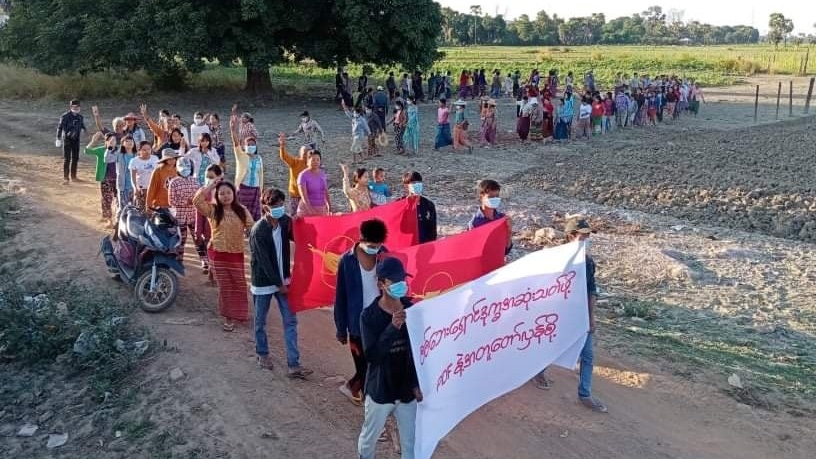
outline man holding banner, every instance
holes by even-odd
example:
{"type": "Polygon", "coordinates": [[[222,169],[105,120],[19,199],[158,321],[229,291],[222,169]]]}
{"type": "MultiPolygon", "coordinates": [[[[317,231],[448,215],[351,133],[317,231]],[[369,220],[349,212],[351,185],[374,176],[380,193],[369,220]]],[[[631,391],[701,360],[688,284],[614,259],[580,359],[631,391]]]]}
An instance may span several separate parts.
{"type": "Polygon", "coordinates": [[[396,258],[386,257],[377,264],[376,270],[377,284],[379,295],[362,311],[360,325],[364,352],[368,365],[365,387],[365,416],[358,442],[359,459],[374,459],[378,439],[388,416],[393,413],[398,423],[402,459],[413,459],[417,403],[423,400],[412,355],[408,332],[405,325],[406,311],[413,304],[406,296],[408,292],[407,277],[403,264],[396,258]]]}
{"type": "Polygon", "coordinates": [[[355,374],[350,380],[339,387],[340,391],[356,405],[361,405],[363,384],[366,378],[366,363],[360,329],[360,316],[363,309],[369,306],[380,294],[375,270],[377,257],[381,252],[386,250],[383,245],[387,236],[386,225],[381,220],[373,219],[362,222],[360,226],[360,239],[352,248],[341,257],[338,264],[334,313],[336,328],[336,337],[341,344],[349,344],[355,368],[355,374]]]}
{"type": "MultiPolygon", "coordinates": [[[[581,351],[579,360],[580,366],[579,375],[578,396],[582,404],[596,412],[605,413],[609,410],[603,403],[591,396],[591,388],[592,375],[594,367],[593,338],[595,327],[594,309],[597,298],[597,287],[595,281],[595,263],[592,257],[586,254],[586,278],[589,324],[589,330],[583,347],[581,351]]],[[[570,219],[565,226],[565,232],[568,242],[579,241],[584,241],[588,251],[590,244],[589,238],[592,231],[587,221],[583,219],[570,219]]],[[[545,376],[546,368],[535,379],[536,386],[542,389],[550,389],[553,383],[545,376]]]]}

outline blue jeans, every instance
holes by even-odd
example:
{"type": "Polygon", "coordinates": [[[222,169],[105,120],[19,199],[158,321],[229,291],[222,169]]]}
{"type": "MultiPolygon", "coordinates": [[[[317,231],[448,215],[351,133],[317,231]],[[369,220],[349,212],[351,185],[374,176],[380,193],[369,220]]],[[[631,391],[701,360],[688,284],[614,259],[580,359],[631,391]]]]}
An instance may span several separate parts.
{"type": "Polygon", "coordinates": [[[579,398],[587,398],[591,397],[591,388],[594,356],[593,349],[593,334],[587,334],[587,337],[579,358],[579,377],[578,394],[579,398]]]}
{"type": "Polygon", "coordinates": [[[364,406],[364,421],[358,441],[358,453],[360,459],[374,459],[378,439],[389,415],[393,414],[396,419],[399,431],[399,437],[401,448],[401,459],[414,459],[415,429],[417,405],[416,400],[406,403],[396,402],[392,404],[380,404],[373,401],[370,396],[366,396],[364,406]]]}
{"type": "Polygon", "coordinates": [[[269,354],[267,332],[266,334],[266,322],[272,298],[276,299],[281,315],[283,324],[287,358],[287,364],[289,368],[295,368],[299,367],[299,353],[297,343],[297,317],[289,308],[288,301],[285,294],[277,293],[267,295],[253,295],[253,299],[255,310],[254,324],[256,348],[256,353],[260,356],[266,357],[269,354]]]}

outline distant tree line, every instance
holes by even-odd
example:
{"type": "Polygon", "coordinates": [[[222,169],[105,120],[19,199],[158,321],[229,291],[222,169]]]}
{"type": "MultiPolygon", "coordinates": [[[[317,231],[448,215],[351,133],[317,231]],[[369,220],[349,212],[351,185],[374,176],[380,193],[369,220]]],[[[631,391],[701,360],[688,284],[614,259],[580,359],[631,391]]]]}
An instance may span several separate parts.
{"type": "Polygon", "coordinates": [[[533,20],[527,15],[522,15],[512,21],[506,20],[501,14],[494,16],[483,14],[479,6],[472,6],[470,13],[461,13],[448,8],[442,8],[443,21],[441,39],[443,45],[450,46],[477,44],[516,45],[556,45],[639,44],[664,45],[685,43],[710,45],[721,44],[747,44],[760,42],[760,33],[756,28],[749,26],[716,26],[695,21],[684,22],[682,11],[672,10],[666,12],[659,6],[651,6],[644,12],[607,21],[604,14],[594,13],[588,16],[565,19],[540,10],[533,20]]]}

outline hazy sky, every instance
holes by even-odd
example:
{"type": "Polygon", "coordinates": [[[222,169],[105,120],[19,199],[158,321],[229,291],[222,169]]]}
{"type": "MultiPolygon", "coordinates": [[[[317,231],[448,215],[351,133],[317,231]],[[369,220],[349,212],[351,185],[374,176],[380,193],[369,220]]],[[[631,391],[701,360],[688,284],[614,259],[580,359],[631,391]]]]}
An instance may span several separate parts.
{"type": "Polygon", "coordinates": [[[444,7],[449,7],[462,12],[470,12],[470,5],[481,5],[483,12],[491,14],[505,14],[507,18],[514,18],[522,14],[528,14],[532,19],[539,10],[545,10],[551,15],[555,13],[564,18],[588,15],[594,12],[603,12],[608,20],[620,16],[625,16],[644,11],[651,5],[660,5],[665,13],[671,9],[684,10],[684,20],[695,20],[716,25],[751,25],[766,33],[769,15],[774,12],[780,12],[794,21],[795,32],[815,33],[813,26],[816,21],[816,7],[812,0],[788,0],[770,1],[750,0],[730,1],[704,0],[668,0],[664,1],[656,0],[647,1],[631,0],[583,0],[579,2],[562,1],[554,2],[529,2],[521,0],[506,1],[488,0],[436,0],[444,7]]]}

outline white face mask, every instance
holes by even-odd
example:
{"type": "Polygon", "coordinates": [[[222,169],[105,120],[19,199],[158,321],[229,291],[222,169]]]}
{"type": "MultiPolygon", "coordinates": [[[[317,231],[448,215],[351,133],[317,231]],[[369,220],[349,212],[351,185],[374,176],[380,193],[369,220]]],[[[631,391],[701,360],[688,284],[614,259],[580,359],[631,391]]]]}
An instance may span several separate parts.
{"type": "Polygon", "coordinates": [[[200,126],[201,125],[203,124],[203,118],[194,118],[194,120],[195,124],[200,126]]]}
{"type": "Polygon", "coordinates": [[[309,118],[307,117],[301,117],[301,121],[304,123],[308,122],[309,120],[309,118]]]}
{"type": "Polygon", "coordinates": [[[76,114],[80,113],[80,109],[78,108],[75,109],[73,108],[69,110],[73,113],[76,114]]]}

